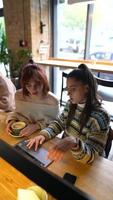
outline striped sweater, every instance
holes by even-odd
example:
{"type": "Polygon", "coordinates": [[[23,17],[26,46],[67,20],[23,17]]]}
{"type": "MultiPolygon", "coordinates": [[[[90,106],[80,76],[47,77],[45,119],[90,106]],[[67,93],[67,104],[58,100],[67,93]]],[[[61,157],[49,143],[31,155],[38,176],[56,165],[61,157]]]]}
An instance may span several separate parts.
{"type": "Polygon", "coordinates": [[[98,107],[96,110],[92,111],[88,121],[87,122],[85,126],[82,130],[82,133],[80,133],[80,116],[83,109],[85,105],[83,104],[78,104],[76,110],[75,109],[75,114],[69,126],[70,127],[66,127],[67,119],[68,119],[69,107],[70,102],[68,102],[64,109],[64,111],[60,114],[56,120],[52,122],[49,126],[41,131],[40,134],[46,136],[46,139],[51,139],[55,137],[55,136],[63,131],[64,131],[64,136],[73,136],[79,140],[79,141],[78,145],[74,148],[70,150],[77,161],[79,161],[83,163],[92,163],[96,155],[100,155],[100,156],[104,155],[104,149],[106,142],[107,138],[107,134],[109,130],[109,127],[110,119],[107,113],[102,107],[98,107]]]}

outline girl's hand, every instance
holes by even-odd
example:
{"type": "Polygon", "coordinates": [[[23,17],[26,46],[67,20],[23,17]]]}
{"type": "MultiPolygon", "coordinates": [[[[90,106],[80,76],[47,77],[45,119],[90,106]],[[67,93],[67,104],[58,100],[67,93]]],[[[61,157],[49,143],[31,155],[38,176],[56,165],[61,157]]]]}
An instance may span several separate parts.
{"type": "Polygon", "coordinates": [[[48,153],[47,158],[52,160],[57,161],[61,160],[64,156],[65,152],[66,152],[71,149],[71,148],[76,147],[77,143],[75,138],[73,137],[67,137],[63,139],[62,139],[55,145],[51,148],[50,148],[48,153]]]}
{"type": "Polygon", "coordinates": [[[38,130],[38,128],[37,124],[28,124],[25,128],[21,130],[19,135],[22,136],[28,136],[32,134],[33,133],[38,130]]]}
{"type": "Polygon", "coordinates": [[[6,126],[6,131],[8,134],[11,133],[11,126],[14,122],[15,121],[10,121],[6,126]]]}
{"type": "Polygon", "coordinates": [[[35,137],[32,139],[27,140],[28,142],[28,144],[26,146],[30,149],[34,144],[35,147],[35,151],[38,149],[39,145],[43,144],[45,140],[45,136],[41,135],[37,135],[39,136],[35,137]]]}

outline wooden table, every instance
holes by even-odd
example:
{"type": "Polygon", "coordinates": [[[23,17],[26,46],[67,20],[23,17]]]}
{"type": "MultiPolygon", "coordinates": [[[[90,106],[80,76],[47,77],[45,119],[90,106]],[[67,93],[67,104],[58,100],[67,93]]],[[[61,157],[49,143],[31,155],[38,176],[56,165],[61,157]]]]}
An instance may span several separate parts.
{"type": "Polygon", "coordinates": [[[113,62],[102,62],[90,60],[71,60],[57,59],[49,58],[51,59],[40,61],[38,61],[38,64],[41,66],[57,67],[68,69],[69,68],[73,69],[77,68],[79,64],[84,63],[93,71],[98,72],[113,73],[113,62]]]}
{"type": "Polygon", "coordinates": [[[16,200],[17,198],[17,189],[20,188],[26,189],[27,188],[35,184],[32,182],[22,174],[13,167],[6,162],[6,161],[1,158],[0,159],[0,199],[3,200],[16,200]]]}
{"type": "MultiPolygon", "coordinates": [[[[47,168],[51,171],[62,177],[66,171],[76,175],[77,177],[76,186],[80,189],[84,191],[92,196],[97,200],[103,200],[101,199],[109,200],[113,200],[113,162],[108,160],[101,157],[97,158],[93,164],[91,165],[84,165],[77,162],[75,160],[69,152],[67,152],[63,160],[59,162],[54,162],[47,168]]],[[[33,183],[22,174],[15,169],[3,160],[0,157],[0,196],[2,200],[12,200],[16,199],[16,189],[19,188],[26,188],[32,185],[33,183]]],[[[6,116],[2,114],[2,116],[0,116],[1,123],[0,124],[0,138],[12,145],[17,143],[20,139],[18,139],[14,138],[9,135],[6,134],[5,129],[5,125],[4,121],[6,116]]],[[[54,143],[57,139],[58,138],[55,139],[50,141],[45,144],[46,148],[54,143]]]]}

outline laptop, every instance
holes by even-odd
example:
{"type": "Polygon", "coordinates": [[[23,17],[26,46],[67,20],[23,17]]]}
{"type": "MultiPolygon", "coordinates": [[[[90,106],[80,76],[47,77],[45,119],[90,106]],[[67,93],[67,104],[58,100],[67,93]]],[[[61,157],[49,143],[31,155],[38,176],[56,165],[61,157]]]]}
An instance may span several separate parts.
{"type": "Polygon", "coordinates": [[[36,152],[33,148],[29,149],[28,148],[26,145],[27,145],[27,140],[24,140],[20,142],[15,145],[15,148],[21,152],[21,154],[29,159],[33,160],[34,161],[38,164],[43,167],[47,167],[49,165],[53,162],[53,160],[47,159],[47,156],[48,152],[45,148],[41,147],[37,149],[37,150],[36,152]]]}
{"type": "Polygon", "coordinates": [[[17,150],[13,147],[8,144],[4,141],[0,139],[0,156],[8,162],[18,170],[30,179],[36,184],[37,184],[47,191],[50,194],[56,199],[63,200],[75,199],[86,200],[94,200],[93,198],[86,193],[81,190],[74,185],[70,184],[62,178],[49,170],[47,168],[41,167],[37,164],[35,162],[31,162],[31,160],[22,155],[19,150],[21,149],[17,150]],[[20,162],[21,159],[21,164],[20,162]]]}

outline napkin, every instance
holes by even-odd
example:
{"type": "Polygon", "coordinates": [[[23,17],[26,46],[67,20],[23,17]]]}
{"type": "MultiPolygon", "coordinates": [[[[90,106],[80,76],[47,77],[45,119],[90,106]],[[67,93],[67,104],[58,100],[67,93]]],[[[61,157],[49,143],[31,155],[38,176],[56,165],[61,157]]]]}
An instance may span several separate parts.
{"type": "Polygon", "coordinates": [[[26,189],[20,189],[22,188],[17,189],[17,200],[48,200],[48,195],[46,191],[41,187],[37,185],[34,185],[26,189]]]}
{"type": "Polygon", "coordinates": [[[29,189],[18,189],[17,192],[17,200],[40,200],[40,199],[35,192],[29,189]]]}

